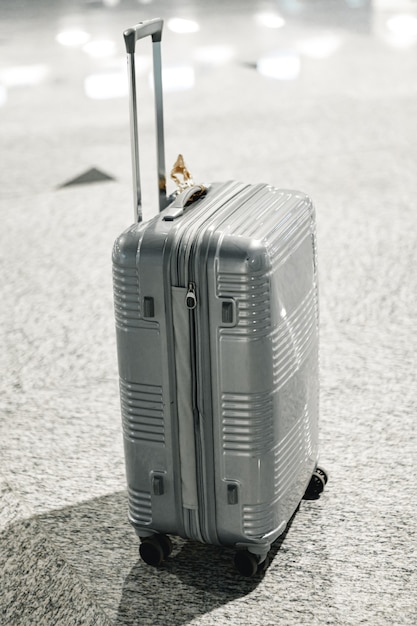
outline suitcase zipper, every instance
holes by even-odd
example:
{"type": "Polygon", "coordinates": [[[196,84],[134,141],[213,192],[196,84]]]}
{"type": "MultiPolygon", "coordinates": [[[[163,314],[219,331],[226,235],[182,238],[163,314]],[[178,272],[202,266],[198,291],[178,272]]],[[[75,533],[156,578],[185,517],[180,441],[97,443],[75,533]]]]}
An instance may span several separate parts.
{"type": "Polygon", "coordinates": [[[191,281],[188,286],[188,291],[186,297],[186,305],[189,310],[193,310],[195,309],[197,305],[197,301],[195,291],[195,284],[191,281]]]}
{"type": "Polygon", "coordinates": [[[209,542],[209,538],[205,522],[204,513],[207,505],[205,491],[204,463],[203,426],[201,422],[201,414],[198,405],[198,377],[197,330],[196,311],[198,303],[195,284],[191,279],[188,283],[188,290],[186,296],[186,306],[189,311],[190,331],[190,350],[192,403],[195,439],[196,473],[198,508],[196,523],[198,524],[197,532],[201,541],[209,542]]]}
{"type": "MultiPolygon", "coordinates": [[[[173,268],[175,284],[185,286],[186,292],[184,305],[188,311],[188,324],[190,344],[189,351],[190,391],[191,411],[194,428],[194,449],[191,453],[195,459],[195,485],[197,510],[184,508],[184,526],[187,537],[202,541],[209,541],[205,520],[205,509],[206,505],[205,488],[203,433],[200,414],[197,401],[198,395],[197,355],[196,322],[197,292],[196,285],[192,278],[191,251],[194,247],[192,238],[187,228],[193,223],[184,214],[185,222],[177,235],[175,251],[171,257],[177,261],[173,268]]],[[[228,183],[216,199],[209,201],[204,206],[204,215],[206,219],[239,193],[246,186],[236,183],[228,183]]],[[[197,222],[195,237],[199,233],[204,222],[201,218],[197,222]]],[[[191,474],[187,479],[192,479],[191,474]]],[[[184,462],[184,467],[188,466],[184,462]]]]}

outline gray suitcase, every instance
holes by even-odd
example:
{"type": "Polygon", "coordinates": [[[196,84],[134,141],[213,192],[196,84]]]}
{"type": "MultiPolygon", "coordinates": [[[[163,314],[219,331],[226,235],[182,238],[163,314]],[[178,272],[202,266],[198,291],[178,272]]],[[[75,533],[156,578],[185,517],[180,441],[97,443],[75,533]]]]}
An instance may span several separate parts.
{"type": "Polygon", "coordinates": [[[190,184],[174,197],[167,198],[165,183],[160,45],[163,21],[159,19],[139,24],[124,33],[130,71],[132,146],[136,222],[116,240],[113,252],[114,294],[122,416],[128,489],[129,519],[141,540],[140,554],[147,563],[158,566],[173,548],[168,535],[236,548],[235,566],[246,577],[265,567],[270,546],[283,532],[303,497],[318,497],[328,477],[318,466],[318,303],[315,219],[312,201],[302,193],[259,184],[251,185],[232,181],[208,185],[205,189],[190,184]],[[155,218],[142,223],[139,172],[134,52],[137,40],[149,34],[153,39],[160,211],[155,218]]]}

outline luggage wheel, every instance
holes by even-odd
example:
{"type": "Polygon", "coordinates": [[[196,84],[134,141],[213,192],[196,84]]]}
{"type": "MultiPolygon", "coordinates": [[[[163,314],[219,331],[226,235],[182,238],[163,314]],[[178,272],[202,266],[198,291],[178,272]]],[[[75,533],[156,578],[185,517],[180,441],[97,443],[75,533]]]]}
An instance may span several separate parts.
{"type": "Polygon", "coordinates": [[[247,577],[251,577],[258,573],[265,572],[269,564],[269,559],[268,555],[263,561],[260,561],[260,557],[246,550],[239,550],[235,555],[234,560],[234,564],[239,573],[243,576],[247,577]]]}
{"type": "Polygon", "coordinates": [[[162,561],[168,558],[173,549],[171,539],[166,535],[160,534],[156,534],[141,539],[139,550],[140,555],[143,561],[148,564],[156,567],[160,565],[162,561]]]}
{"type": "Polygon", "coordinates": [[[310,481],[304,494],[303,499],[309,500],[318,499],[328,481],[328,476],[326,471],[322,468],[316,467],[311,477],[310,481]]]}

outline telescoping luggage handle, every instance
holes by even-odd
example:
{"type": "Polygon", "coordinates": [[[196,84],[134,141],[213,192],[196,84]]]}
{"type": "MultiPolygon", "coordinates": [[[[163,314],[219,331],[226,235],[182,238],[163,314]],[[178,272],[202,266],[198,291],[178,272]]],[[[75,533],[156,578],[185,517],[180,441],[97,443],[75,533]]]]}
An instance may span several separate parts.
{"type": "Polygon", "coordinates": [[[161,42],[163,23],[161,17],[142,22],[123,32],[127,55],[130,91],[129,102],[130,113],[131,135],[132,168],[133,178],[134,208],[135,218],[138,222],[142,221],[142,205],[140,175],[137,107],[135,61],[135,49],[137,41],[148,36],[152,36],[154,90],[156,123],[159,208],[160,212],[168,205],[166,189],[165,157],[164,136],[163,111],[162,76],[161,51],[161,42]]]}

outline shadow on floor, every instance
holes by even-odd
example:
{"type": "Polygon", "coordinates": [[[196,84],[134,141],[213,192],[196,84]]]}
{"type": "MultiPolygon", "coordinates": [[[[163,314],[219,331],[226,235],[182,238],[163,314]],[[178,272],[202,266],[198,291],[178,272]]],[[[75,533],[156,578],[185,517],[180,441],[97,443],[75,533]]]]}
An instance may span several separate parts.
{"type": "MultiPolygon", "coordinates": [[[[262,573],[251,579],[242,578],[235,570],[233,564],[233,550],[205,545],[173,537],[174,550],[170,558],[159,568],[154,568],[141,561],[138,552],[139,541],[127,520],[127,500],[125,492],[120,492],[25,519],[11,522],[0,533],[0,573],[2,593],[0,611],[9,626],[33,622],[45,624],[68,623],[104,625],[163,625],[186,624],[197,617],[211,612],[233,600],[250,594],[262,581],[262,573]]],[[[270,557],[274,558],[285,538],[285,533],[272,547],[270,557]]]]}
{"type": "MultiPolygon", "coordinates": [[[[210,613],[232,601],[250,594],[261,582],[265,574],[261,573],[250,579],[240,576],[235,569],[233,563],[234,550],[215,546],[210,546],[173,537],[174,550],[171,556],[158,570],[145,564],[139,559],[128,575],[125,580],[117,617],[117,624],[121,626],[145,624],[157,625],[162,624],[177,625],[186,624],[202,615],[210,613]],[[144,591],[144,585],[152,590],[149,595],[144,591]]],[[[293,521],[293,517],[283,535],[274,543],[269,554],[270,562],[276,556],[293,521]]]]}

